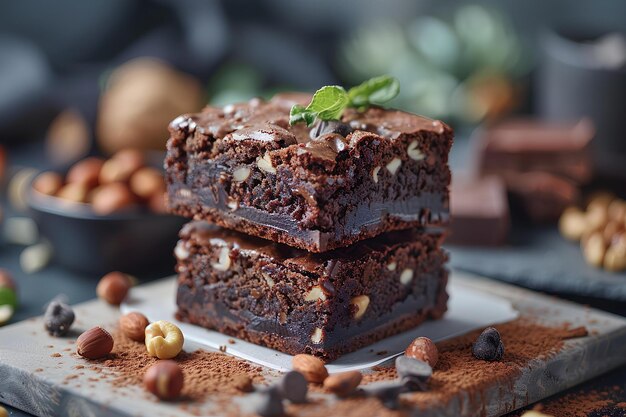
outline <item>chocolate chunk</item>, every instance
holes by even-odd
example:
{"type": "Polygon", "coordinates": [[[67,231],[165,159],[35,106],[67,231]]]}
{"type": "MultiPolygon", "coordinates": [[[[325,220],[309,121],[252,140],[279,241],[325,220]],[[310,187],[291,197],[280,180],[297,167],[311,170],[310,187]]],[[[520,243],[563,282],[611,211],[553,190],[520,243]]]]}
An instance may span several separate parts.
{"type": "Polygon", "coordinates": [[[58,337],[66,335],[74,321],[75,315],[71,307],[68,305],[62,302],[54,300],[49,303],[44,316],[44,326],[50,335],[58,337]]]}
{"type": "Polygon", "coordinates": [[[317,121],[311,130],[310,135],[311,139],[314,139],[326,134],[332,133],[340,135],[345,137],[354,130],[352,128],[350,125],[343,123],[339,121],[317,121]]]}
{"type": "Polygon", "coordinates": [[[365,392],[370,396],[378,398],[385,407],[395,410],[400,408],[399,395],[407,391],[407,389],[403,383],[398,381],[382,381],[370,384],[365,388],[365,392]]]}
{"type": "Polygon", "coordinates": [[[478,359],[489,361],[496,361],[501,360],[504,354],[504,346],[499,333],[496,328],[490,327],[484,330],[477,339],[472,348],[473,355],[478,359]]]}
{"type": "Polygon", "coordinates": [[[270,388],[250,396],[250,400],[253,406],[254,411],[261,417],[279,417],[284,415],[283,399],[277,387],[270,387],[270,388]]]}
{"type": "Polygon", "coordinates": [[[296,371],[291,371],[286,373],[278,384],[278,389],[282,397],[294,403],[305,403],[307,399],[308,385],[307,381],[301,373],[296,371]]]}
{"type": "Polygon", "coordinates": [[[427,388],[427,384],[432,374],[432,368],[425,362],[402,355],[397,358],[395,362],[397,372],[405,386],[412,391],[425,391],[427,388]]]}

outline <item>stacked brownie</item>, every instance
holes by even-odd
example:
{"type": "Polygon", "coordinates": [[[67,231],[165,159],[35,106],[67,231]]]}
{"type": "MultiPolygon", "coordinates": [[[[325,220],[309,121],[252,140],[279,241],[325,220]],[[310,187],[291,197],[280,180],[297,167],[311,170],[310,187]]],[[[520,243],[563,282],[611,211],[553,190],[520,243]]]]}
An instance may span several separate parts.
{"type": "Polygon", "coordinates": [[[181,116],[171,123],[166,164],[169,206],[172,212],[195,219],[182,229],[176,251],[179,284],[177,298],[179,319],[293,354],[310,353],[329,360],[442,315],[446,309],[446,258],[441,246],[448,220],[448,189],[451,177],[447,162],[453,134],[446,124],[407,113],[373,107],[362,111],[346,110],[340,121],[318,122],[312,127],[288,124],[291,105],[308,103],[311,95],[281,94],[268,101],[258,99],[222,108],[208,107],[198,114],[181,116]]]}

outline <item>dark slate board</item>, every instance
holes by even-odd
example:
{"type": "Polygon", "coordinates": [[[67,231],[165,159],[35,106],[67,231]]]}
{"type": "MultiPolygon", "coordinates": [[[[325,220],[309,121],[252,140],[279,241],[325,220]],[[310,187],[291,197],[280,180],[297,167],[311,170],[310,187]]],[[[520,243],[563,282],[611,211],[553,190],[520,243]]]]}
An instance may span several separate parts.
{"type": "Polygon", "coordinates": [[[560,236],[556,227],[545,227],[519,226],[512,233],[507,246],[488,248],[448,246],[452,266],[456,268],[532,289],[566,296],[589,297],[615,301],[626,301],[626,273],[611,273],[587,265],[582,257],[582,253],[578,244],[566,240],[560,236]]]}

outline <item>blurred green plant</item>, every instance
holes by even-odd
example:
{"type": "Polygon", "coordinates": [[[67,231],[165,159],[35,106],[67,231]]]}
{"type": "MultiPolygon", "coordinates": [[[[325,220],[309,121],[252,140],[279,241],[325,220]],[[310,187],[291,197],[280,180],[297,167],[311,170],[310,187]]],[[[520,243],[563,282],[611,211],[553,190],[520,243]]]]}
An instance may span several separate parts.
{"type": "Polygon", "coordinates": [[[369,25],[357,30],[340,48],[340,67],[348,81],[355,83],[379,74],[389,74],[397,78],[402,86],[400,93],[390,104],[402,109],[452,121],[475,123],[485,119],[497,118],[514,107],[519,98],[519,81],[530,69],[529,59],[525,55],[519,38],[508,21],[498,12],[476,5],[467,5],[454,10],[448,17],[420,16],[405,27],[389,21],[373,26],[369,25]]]}
{"type": "Polygon", "coordinates": [[[232,62],[227,62],[218,69],[216,73],[212,76],[208,86],[208,90],[209,102],[213,105],[220,106],[224,106],[228,104],[248,101],[251,97],[260,97],[265,99],[269,99],[278,92],[287,91],[293,91],[293,88],[277,85],[267,86],[262,74],[257,70],[251,66],[232,62]]]}

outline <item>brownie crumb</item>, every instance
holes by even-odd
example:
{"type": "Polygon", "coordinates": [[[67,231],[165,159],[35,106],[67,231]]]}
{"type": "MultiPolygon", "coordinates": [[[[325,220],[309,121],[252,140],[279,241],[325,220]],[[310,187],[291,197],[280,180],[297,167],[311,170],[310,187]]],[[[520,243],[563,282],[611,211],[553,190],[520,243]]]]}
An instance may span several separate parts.
{"type": "Polygon", "coordinates": [[[57,358],[62,357],[62,355],[61,354],[57,352],[58,353],[54,353],[50,355],[50,357],[57,358]]]}

